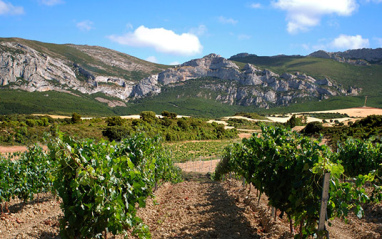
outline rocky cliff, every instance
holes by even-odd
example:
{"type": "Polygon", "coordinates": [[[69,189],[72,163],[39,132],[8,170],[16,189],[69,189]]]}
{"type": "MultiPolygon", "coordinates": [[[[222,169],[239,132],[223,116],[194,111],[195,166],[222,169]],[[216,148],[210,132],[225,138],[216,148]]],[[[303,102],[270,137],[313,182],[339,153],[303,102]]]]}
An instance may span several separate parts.
{"type": "Polygon", "coordinates": [[[342,62],[358,65],[366,65],[374,63],[381,63],[382,61],[382,48],[372,49],[365,48],[363,49],[359,49],[349,50],[342,52],[327,52],[322,50],[314,52],[307,56],[312,57],[313,57],[329,59],[333,59],[337,61],[342,62]]]}
{"type": "MultiPolygon", "coordinates": [[[[327,78],[317,79],[300,72],[277,74],[266,69],[260,69],[253,65],[247,64],[241,68],[233,62],[215,54],[211,54],[199,59],[192,60],[181,65],[161,70],[156,66],[150,65],[143,61],[137,63],[130,60],[120,53],[100,47],[80,46],[70,45],[69,51],[75,49],[83,56],[80,60],[67,57],[67,50],[64,56],[59,54],[55,51],[46,52],[18,42],[9,42],[2,41],[0,45],[0,86],[29,91],[58,91],[71,93],[77,91],[86,94],[100,93],[117,98],[119,102],[114,101],[111,105],[123,106],[128,100],[160,94],[164,87],[177,87],[186,81],[202,78],[213,79],[218,79],[222,81],[208,81],[199,88],[207,91],[214,92],[214,100],[228,104],[253,105],[266,108],[276,105],[287,105],[303,98],[311,97],[322,99],[339,95],[359,95],[360,89],[354,88],[344,89],[332,79],[327,78]],[[140,76],[140,80],[135,79],[140,76]]],[[[110,102],[100,97],[95,98],[102,102],[110,102]]]]}
{"type": "Polygon", "coordinates": [[[170,68],[156,75],[142,80],[134,90],[134,97],[143,97],[147,94],[159,94],[161,91],[161,87],[173,87],[180,86],[182,82],[194,79],[206,77],[215,78],[228,81],[223,83],[222,82],[206,83],[202,88],[207,89],[217,94],[216,100],[227,104],[254,105],[261,107],[267,108],[273,105],[287,105],[294,102],[299,98],[314,97],[320,99],[328,98],[332,96],[345,95],[359,95],[360,89],[355,88],[343,89],[332,80],[327,78],[317,79],[298,72],[279,75],[266,69],[261,70],[250,64],[246,64],[241,70],[235,63],[215,54],[211,54],[199,59],[192,60],[174,68],[170,68]]]}

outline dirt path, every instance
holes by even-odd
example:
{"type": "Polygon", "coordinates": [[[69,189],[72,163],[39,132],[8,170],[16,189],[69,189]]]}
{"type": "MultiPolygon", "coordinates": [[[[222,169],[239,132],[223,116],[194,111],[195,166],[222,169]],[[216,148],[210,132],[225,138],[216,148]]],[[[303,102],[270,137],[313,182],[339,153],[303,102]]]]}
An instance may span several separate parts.
{"type": "Polygon", "coordinates": [[[203,182],[186,181],[176,185],[167,184],[162,187],[156,199],[159,205],[155,206],[151,202],[146,209],[142,210],[139,214],[150,227],[153,238],[253,238],[261,238],[258,233],[256,220],[249,220],[244,214],[252,214],[244,208],[237,206],[234,198],[230,197],[224,187],[220,183],[207,180],[203,182]]]}

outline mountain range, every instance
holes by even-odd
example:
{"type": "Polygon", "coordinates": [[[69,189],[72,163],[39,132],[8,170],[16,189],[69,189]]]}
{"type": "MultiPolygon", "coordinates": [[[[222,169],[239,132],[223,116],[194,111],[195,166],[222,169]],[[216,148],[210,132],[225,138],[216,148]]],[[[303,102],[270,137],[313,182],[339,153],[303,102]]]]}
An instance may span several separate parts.
{"type": "Polygon", "coordinates": [[[347,107],[362,106],[364,97],[368,96],[368,106],[382,107],[382,49],[361,49],[342,52],[332,52],[318,51],[306,56],[287,56],[283,55],[268,57],[245,53],[240,53],[227,59],[212,53],[201,58],[192,60],[176,66],[168,66],[151,63],[126,54],[102,47],[94,46],[67,44],[60,45],[15,38],[0,38],[0,114],[23,113],[47,113],[68,114],[76,112],[86,115],[116,115],[136,113],[145,110],[152,110],[158,113],[164,110],[170,110],[183,114],[216,117],[240,111],[279,111],[334,108],[340,105],[347,107]]]}

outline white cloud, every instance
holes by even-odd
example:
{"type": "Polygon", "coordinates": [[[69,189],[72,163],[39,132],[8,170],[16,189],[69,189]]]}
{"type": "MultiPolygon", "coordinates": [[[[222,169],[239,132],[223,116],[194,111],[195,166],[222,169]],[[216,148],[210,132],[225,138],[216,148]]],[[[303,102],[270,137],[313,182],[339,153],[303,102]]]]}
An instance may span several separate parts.
{"type": "Polygon", "coordinates": [[[206,34],[208,30],[206,26],[204,25],[199,25],[199,26],[195,28],[191,28],[189,32],[189,33],[199,36],[205,35],[206,34]]]}
{"type": "Polygon", "coordinates": [[[238,23],[238,21],[231,18],[228,18],[221,16],[219,18],[218,16],[218,21],[221,23],[226,24],[230,24],[234,25],[238,23]]]}
{"type": "Polygon", "coordinates": [[[144,26],[140,26],[133,32],[128,33],[121,36],[115,35],[108,36],[109,39],[120,44],[125,45],[136,47],[150,47],[155,49],[156,51],[166,53],[180,55],[193,55],[201,53],[203,48],[197,36],[193,34],[189,33],[176,34],[173,31],[162,28],[153,28],[151,29],[144,26]]]}
{"type": "Polygon", "coordinates": [[[76,24],[77,28],[78,28],[82,31],[89,31],[93,29],[94,29],[93,24],[93,22],[89,20],[84,20],[86,21],[79,22],[76,24]]]}
{"type": "Polygon", "coordinates": [[[46,5],[48,6],[52,6],[65,3],[63,0],[39,0],[40,4],[46,5]]]}
{"type": "Polygon", "coordinates": [[[334,14],[341,16],[349,16],[356,10],[358,6],[355,0],[299,0],[278,0],[271,3],[276,8],[278,8],[287,12],[286,20],[288,21],[287,27],[287,31],[292,34],[297,33],[301,31],[307,31],[311,28],[318,25],[323,15],[334,14]]]}
{"type": "Polygon", "coordinates": [[[369,39],[363,39],[361,35],[350,36],[348,35],[341,34],[340,36],[333,40],[330,44],[331,47],[337,49],[345,50],[350,49],[356,49],[365,48],[369,47],[369,39]]]}
{"type": "Polygon", "coordinates": [[[147,61],[154,63],[157,63],[158,61],[156,57],[154,56],[148,56],[150,57],[146,58],[146,62],[147,61]]]}
{"type": "Polygon", "coordinates": [[[177,61],[173,61],[175,62],[171,62],[170,65],[179,65],[181,64],[177,61]]]}
{"type": "Polygon", "coordinates": [[[251,5],[250,3],[250,8],[252,8],[257,9],[262,7],[263,6],[259,3],[252,3],[251,5]]]}
{"type": "Polygon", "coordinates": [[[24,14],[24,11],[23,7],[18,6],[14,6],[10,3],[7,3],[1,0],[0,1],[0,15],[19,15],[24,14]]]}

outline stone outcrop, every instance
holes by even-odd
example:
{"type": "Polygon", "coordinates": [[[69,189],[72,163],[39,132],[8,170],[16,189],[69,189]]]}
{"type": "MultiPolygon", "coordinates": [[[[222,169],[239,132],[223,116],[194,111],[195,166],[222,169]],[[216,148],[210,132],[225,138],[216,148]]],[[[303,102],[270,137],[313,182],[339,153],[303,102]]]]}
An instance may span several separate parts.
{"type": "MultiPolygon", "coordinates": [[[[329,78],[317,79],[302,73],[297,72],[293,74],[287,73],[280,75],[266,69],[261,70],[250,64],[246,64],[241,70],[235,63],[215,54],[210,54],[200,59],[192,60],[176,67],[168,69],[158,74],[157,81],[153,80],[153,76],[142,80],[140,84],[134,90],[134,97],[142,97],[146,94],[155,94],[160,93],[160,88],[168,86],[178,86],[183,82],[193,79],[209,77],[225,80],[231,82],[230,84],[222,83],[206,84],[202,87],[219,94],[214,100],[229,104],[254,105],[267,108],[273,105],[287,105],[296,101],[297,98],[313,97],[323,99],[338,95],[357,94],[361,91],[355,88],[350,91],[344,90],[329,78]],[[156,83],[156,88],[151,85],[156,83]]],[[[202,93],[197,95],[201,97],[202,93]]]]}
{"type": "Polygon", "coordinates": [[[349,50],[342,52],[328,52],[321,50],[314,52],[307,56],[312,57],[313,57],[329,59],[333,59],[337,61],[351,64],[360,65],[367,65],[371,63],[381,63],[382,61],[382,48],[372,49],[366,48],[362,48],[364,49],[359,49],[349,50]]]}
{"type": "MultiPolygon", "coordinates": [[[[287,105],[294,102],[299,98],[313,97],[322,99],[338,95],[357,95],[361,90],[356,88],[343,89],[330,78],[316,79],[300,72],[279,74],[266,69],[260,69],[253,65],[247,64],[241,69],[233,62],[215,54],[210,54],[202,58],[189,61],[178,66],[169,68],[157,74],[153,74],[138,81],[129,80],[113,75],[104,74],[110,67],[117,66],[121,69],[137,72],[141,69],[145,69],[145,73],[152,72],[156,69],[150,65],[148,70],[144,67],[147,62],[141,64],[127,61],[117,52],[99,47],[81,46],[72,46],[93,59],[97,59],[102,63],[98,66],[93,66],[86,68],[81,65],[61,56],[38,51],[26,45],[16,42],[0,42],[0,86],[31,91],[57,91],[66,92],[77,91],[86,94],[102,93],[120,99],[114,102],[100,97],[96,99],[112,106],[124,106],[126,102],[132,99],[141,98],[151,95],[161,94],[164,87],[176,87],[183,83],[192,79],[206,78],[211,79],[219,79],[219,81],[207,81],[201,88],[215,93],[208,96],[220,102],[229,104],[252,105],[266,108],[276,105],[287,105]],[[99,71],[91,71],[92,67],[96,67],[99,71]]],[[[242,57],[248,56],[243,53],[242,57]]]]}
{"type": "Polygon", "coordinates": [[[100,92],[119,98],[123,100],[127,100],[132,92],[134,83],[121,78],[106,76],[96,76],[79,65],[58,58],[54,58],[37,51],[30,47],[18,43],[10,42],[0,43],[0,81],[2,86],[9,85],[11,88],[29,91],[49,91],[76,90],[82,93],[88,94],[92,94],[100,92]]]}

